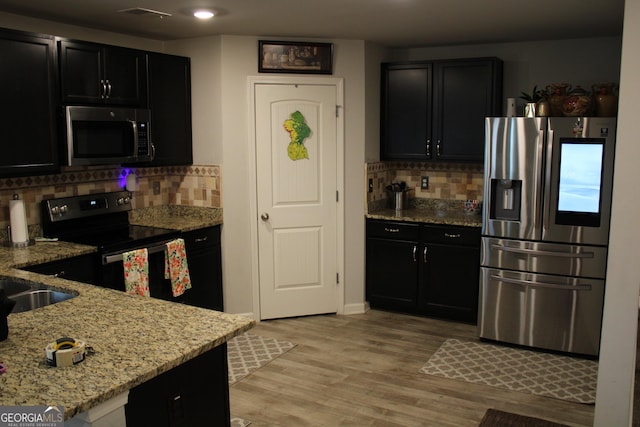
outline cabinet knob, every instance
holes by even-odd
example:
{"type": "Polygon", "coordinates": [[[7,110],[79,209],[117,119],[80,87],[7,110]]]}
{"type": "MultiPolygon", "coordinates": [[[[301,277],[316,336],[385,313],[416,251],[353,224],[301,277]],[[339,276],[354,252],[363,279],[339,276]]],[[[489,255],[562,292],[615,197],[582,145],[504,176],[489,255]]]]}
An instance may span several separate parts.
{"type": "Polygon", "coordinates": [[[269,220],[269,214],[265,212],[261,214],[261,218],[264,222],[265,221],[269,220]]]}

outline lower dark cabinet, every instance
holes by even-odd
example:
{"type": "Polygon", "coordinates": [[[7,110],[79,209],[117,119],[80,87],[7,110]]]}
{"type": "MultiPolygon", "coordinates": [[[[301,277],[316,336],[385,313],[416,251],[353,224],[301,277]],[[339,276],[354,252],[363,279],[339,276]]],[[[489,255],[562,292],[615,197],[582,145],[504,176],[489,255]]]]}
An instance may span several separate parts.
{"type": "Polygon", "coordinates": [[[192,286],[184,295],[184,302],[188,304],[219,311],[223,311],[224,307],[223,300],[221,255],[220,226],[215,226],[182,233],[185,243],[192,286]]]}
{"type": "Polygon", "coordinates": [[[225,343],[130,390],[125,410],[127,427],[209,427],[230,426],[230,421],[227,354],[227,347],[225,343]]]}
{"type": "Polygon", "coordinates": [[[29,266],[22,268],[24,270],[47,275],[53,276],[85,283],[96,284],[97,260],[96,254],[93,253],[46,263],[29,266]]]}
{"type": "Polygon", "coordinates": [[[477,318],[480,241],[480,229],[475,227],[463,227],[374,220],[367,220],[366,295],[371,307],[475,323],[477,318]]]}
{"type": "Polygon", "coordinates": [[[421,284],[423,289],[422,306],[426,314],[434,316],[473,323],[477,323],[477,313],[479,282],[480,228],[439,226],[423,226],[423,271],[421,284]]]}
{"type": "Polygon", "coordinates": [[[419,267],[416,260],[419,243],[419,227],[414,225],[386,222],[367,222],[366,265],[366,275],[367,279],[366,296],[371,306],[413,313],[418,311],[419,295],[419,267]]]}

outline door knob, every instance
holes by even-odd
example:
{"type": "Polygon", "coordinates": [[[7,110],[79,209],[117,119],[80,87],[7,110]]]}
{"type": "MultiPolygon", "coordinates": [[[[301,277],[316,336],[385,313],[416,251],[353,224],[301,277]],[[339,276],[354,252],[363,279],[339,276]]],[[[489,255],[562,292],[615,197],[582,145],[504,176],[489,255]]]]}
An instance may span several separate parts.
{"type": "Polygon", "coordinates": [[[269,218],[269,214],[265,212],[261,214],[261,218],[263,221],[267,221],[269,218]]]}

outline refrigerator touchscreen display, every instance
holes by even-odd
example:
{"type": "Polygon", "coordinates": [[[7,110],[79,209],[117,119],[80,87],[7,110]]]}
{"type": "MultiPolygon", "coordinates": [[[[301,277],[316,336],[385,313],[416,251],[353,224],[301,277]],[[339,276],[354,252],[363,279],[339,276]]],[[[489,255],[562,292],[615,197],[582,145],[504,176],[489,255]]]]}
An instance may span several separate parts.
{"type": "Polygon", "coordinates": [[[590,226],[599,226],[601,205],[602,171],[604,147],[603,140],[593,139],[560,139],[560,163],[558,190],[558,200],[556,218],[556,224],[570,224],[590,226]]]}

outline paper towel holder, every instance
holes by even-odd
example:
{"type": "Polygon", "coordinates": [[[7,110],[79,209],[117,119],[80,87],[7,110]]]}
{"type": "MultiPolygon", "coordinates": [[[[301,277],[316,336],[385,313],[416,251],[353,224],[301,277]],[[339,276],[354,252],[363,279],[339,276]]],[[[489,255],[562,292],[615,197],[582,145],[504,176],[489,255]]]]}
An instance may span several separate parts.
{"type": "MultiPolygon", "coordinates": [[[[11,235],[11,225],[7,225],[7,231],[8,241],[4,242],[4,246],[16,248],[24,248],[35,244],[35,241],[33,239],[29,239],[28,234],[28,226],[25,220],[25,231],[27,235],[27,239],[25,241],[17,242],[13,242],[11,235]]],[[[13,200],[20,200],[18,194],[13,193],[13,200]]]]}

